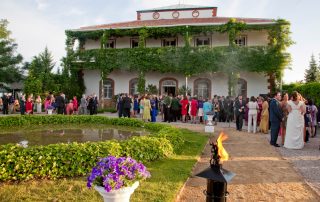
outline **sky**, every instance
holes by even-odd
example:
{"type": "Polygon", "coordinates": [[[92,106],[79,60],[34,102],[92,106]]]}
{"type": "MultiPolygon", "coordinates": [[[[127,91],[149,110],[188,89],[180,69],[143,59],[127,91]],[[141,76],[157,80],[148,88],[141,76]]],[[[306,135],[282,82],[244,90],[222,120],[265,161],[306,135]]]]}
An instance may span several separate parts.
{"type": "Polygon", "coordinates": [[[236,17],[269,18],[275,19],[282,18],[291,22],[291,36],[295,44],[288,49],[292,57],[292,62],[289,69],[285,70],[283,79],[284,83],[288,83],[304,80],[305,69],[308,68],[311,55],[314,54],[318,64],[320,59],[320,28],[319,24],[320,14],[319,10],[320,6],[320,0],[93,0],[1,0],[0,7],[0,19],[7,19],[10,23],[8,27],[12,32],[12,36],[18,45],[18,52],[23,55],[25,61],[31,62],[33,56],[37,55],[44,50],[46,45],[53,56],[58,65],[60,60],[66,54],[65,47],[65,30],[78,28],[84,26],[126,21],[131,21],[136,19],[136,11],[146,9],[176,4],[180,3],[187,4],[209,6],[214,6],[218,7],[218,11],[217,16],[224,17],[236,17]]]}

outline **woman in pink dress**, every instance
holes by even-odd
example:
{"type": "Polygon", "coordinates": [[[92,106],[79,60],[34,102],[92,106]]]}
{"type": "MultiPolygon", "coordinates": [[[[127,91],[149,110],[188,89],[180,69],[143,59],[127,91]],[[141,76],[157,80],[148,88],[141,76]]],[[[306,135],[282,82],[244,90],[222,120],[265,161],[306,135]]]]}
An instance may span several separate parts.
{"type": "Polygon", "coordinates": [[[187,110],[189,102],[187,98],[187,96],[183,96],[185,97],[180,101],[181,107],[182,122],[186,122],[186,118],[185,120],[187,114],[187,110]]]}
{"type": "Polygon", "coordinates": [[[73,102],[71,99],[67,105],[66,110],[67,115],[72,115],[73,114],[74,106],[73,102]]]}
{"type": "Polygon", "coordinates": [[[198,102],[194,96],[191,101],[191,108],[190,112],[191,118],[191,123],[192,123],[196,124],[196,120],[198,108],[198,102]]]}

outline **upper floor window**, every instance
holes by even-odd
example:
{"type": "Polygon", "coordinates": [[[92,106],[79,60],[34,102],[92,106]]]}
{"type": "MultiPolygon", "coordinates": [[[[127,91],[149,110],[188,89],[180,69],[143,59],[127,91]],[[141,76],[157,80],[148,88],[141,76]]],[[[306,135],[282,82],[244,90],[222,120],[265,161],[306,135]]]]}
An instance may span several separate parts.
{"type": "Polygon", "coordinates": [[[135,48],[139,46],[139,40],[137,39],[131,39],[131,48],[135,48]]]}
{"type": "Polygon", "coordinates": [[[239,46],[246,46],[247,44],[247,37],[245,36],[240,36],[235,39],[235,44],[239,46]]]}
{"type": "Polygon", "coordinates": [[[176,47],[177,45],[177,41],[174,37],[173,39],[163,39],[162,42],[162,46],[164,47],[173,46],[171,47],[176,47]]]}
{"type": "Polygon", "coordinates": [[[206,37],[198,37],[200,38],[196,38],[195,41],[195,45],[198,46],[209,46],[210,44],[210,38],[206,37]]]}
{"type": "Polygon", "coordinates": [[[106,43],[106,48],[115,48],[115,39],[111,39],[107,41],[109,42],[106,43]]]}

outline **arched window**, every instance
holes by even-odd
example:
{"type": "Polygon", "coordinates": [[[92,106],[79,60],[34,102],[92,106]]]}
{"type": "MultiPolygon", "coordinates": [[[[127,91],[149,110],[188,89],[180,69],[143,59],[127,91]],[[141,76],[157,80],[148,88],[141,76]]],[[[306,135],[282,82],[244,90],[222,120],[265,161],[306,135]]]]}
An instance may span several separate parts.
{"type": "Polygon", "coordinates": [[[247,81],[243,79],[239,78],[237,84],[237,95],[242,95],[243,98],[247,98],[247,81]]]}
{"type": "Polygon", "coordinates": [[[167,95],[172,94],[174,96],[175,96],[178,89],[177,90],[178,84],[178,80],[174,78],[162,78],[159,82],[159,88],[160,92],[158,93],[163,94],[169,94],[167,95]]]}
{"type": "Polygon", "coordinates": [[[199,78],[194,81],[194,96],[200,97],[200,96],[205,99],[206,98],[210,98],[211,96],[211,81],[209,79],[203,78],[199,78]]]}
{"type": "Polygon", "coordinates": [[[138,94],[138,78],[134,78],[133,80],[132,78],[129,82],[129,93],[130,95],[134,95],[138,94]]]}
{"type": "Polygon", "coordinates": [[[105,79],[103,82],[104,94],[104,99],[112,99],[112,98],[114,94],[114,82],[113,80],[108,78],[109,79],[105,79]]]}

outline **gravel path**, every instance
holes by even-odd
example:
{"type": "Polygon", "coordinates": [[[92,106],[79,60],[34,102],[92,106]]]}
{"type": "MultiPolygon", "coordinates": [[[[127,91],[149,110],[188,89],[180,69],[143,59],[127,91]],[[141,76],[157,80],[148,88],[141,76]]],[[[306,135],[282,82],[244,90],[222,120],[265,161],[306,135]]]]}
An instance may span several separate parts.
{"type": "MultiPolygon", "coordinates": [[[[285,147],[278,148],[278,150],[284,159],[289,161],[293,165],[294,169],[304,177],[308,185],[319,195],[320,195],[320,149],[319,151],[320,137],[319,133],[318,131],[318,135],[314,138],[310,138],[309,142],[305,144],[305,147],[301,150],[292,150],[284,148],[285,147]]],[[[319,127],[318,130],[319,131],[319,127]]]]}

